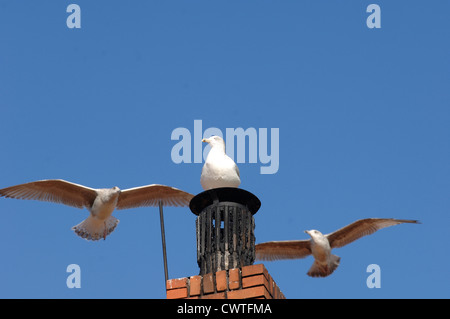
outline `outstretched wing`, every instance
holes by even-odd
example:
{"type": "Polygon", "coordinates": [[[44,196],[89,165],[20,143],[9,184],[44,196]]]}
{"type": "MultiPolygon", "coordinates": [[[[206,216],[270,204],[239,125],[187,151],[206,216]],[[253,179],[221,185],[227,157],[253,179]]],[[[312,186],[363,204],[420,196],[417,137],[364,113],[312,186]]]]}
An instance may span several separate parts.
{"type": "Polygon", "coordinates": [[[364,236],[372,234],[378,230],[383,228],[400,224],[405,223],[420,223],[415,220],[403,220],[388,218],[369,218],[356,221],[334,232],[325,236],[328,238],[331,248],[335,248],[344,246],[364,236]]]}
{"type": "Polygon", "coordinates": [[[123,209],[148,206],[158,206],[160,200],[164,206],[188,206],[190,201],[194,195],[172,187],[156,184],[150,185],[127,189],[122,191],[119,197],[117,205],[117,209],[123,209]]]}
{"type": "Polygon", "coordinates": [[[92,205],[97,195],[97,190],[63,180],[41,180],[0,189],[0,197],[21,199],[28,200],[35,200],[59,203],[78,208],[90,208],[92,205]]]}
{"type": "Polygon", "coordinates": [[[274,241],[262,243],[256,245],[256,259],[261,260],[268,260],[268,261],[284,259],[294,259],[303,258],[311,254],[310,244],[310,240],[294,240],[290,241],[274,241]]]}

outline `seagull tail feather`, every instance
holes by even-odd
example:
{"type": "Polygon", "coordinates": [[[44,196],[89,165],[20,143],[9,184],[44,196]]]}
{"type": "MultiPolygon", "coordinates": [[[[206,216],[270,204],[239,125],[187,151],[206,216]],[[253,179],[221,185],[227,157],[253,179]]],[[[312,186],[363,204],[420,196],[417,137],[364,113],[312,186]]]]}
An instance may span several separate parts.
{"type": "Polygon", "coordinates": [[[77,225],[72,227],[72,230],[79,236],[87,240],[93,240],[93,241],[101,239],[105,239],[116,227],[119,221],[116,217],[110,216],[105,220],[100,220],[92,216],[90,216],[77,225]]]}
{"type": "Polygon", "coordinates": [[[340,257],[339,257],[335,255],[330,255],[330,263],[325,265],[321,264],[315,260],[313,264],[309,270],[307,274],[312,277],[326,277],[332,274],[336,269],[339,265],[340,261],[340,257]]]}

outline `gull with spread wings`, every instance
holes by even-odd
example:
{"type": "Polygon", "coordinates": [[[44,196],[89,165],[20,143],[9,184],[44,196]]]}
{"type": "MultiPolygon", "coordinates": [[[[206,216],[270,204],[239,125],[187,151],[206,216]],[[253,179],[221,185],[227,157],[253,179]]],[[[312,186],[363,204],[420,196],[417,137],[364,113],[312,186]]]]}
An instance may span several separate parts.
{"type": "Polygon", "coordinates": [[[156,184],[121,190],[117,187],[106,189],[95,189],[63,180],[57,179],[52,180],[44,180],[27,183],[0,189],[0,197],[44,201],[59,203],[78,208],[87,208],[90,213],[89,217],[80,223],[72,228],[77,235],[88,240],[94,240],[105,239],[116,227],[119,220],[111,215],[115,209],[124,209],[147,206],[158,206],[160,201],[165,206],[187,206],[194,195],[172,187],[156,184]]]}
{"type": "Polygon", "coordinates": [[[258,244],[256,246],[256,259],[263,260],[295,259],[307,257],[312,254],[315,260],[307,274],[312,277],[325,277],[331,274],[338,266],[341,258],[331,253],[331,249],[342,247],[364,236],[369,235],[383,228],[404,223],[420,223],[415,220],[403,220],[388,218],[369,218],[356,221],[334,232],[325,235],[317,230],[307,230],[304,232],[312,237],[308,240],[274,241],[258,244]]]}

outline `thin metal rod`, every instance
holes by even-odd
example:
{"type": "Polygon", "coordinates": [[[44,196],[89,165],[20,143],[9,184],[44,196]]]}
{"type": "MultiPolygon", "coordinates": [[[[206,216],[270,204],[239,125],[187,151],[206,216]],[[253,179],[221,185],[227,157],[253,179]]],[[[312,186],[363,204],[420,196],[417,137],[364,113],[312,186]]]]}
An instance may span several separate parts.
{"type": "Polygon", "coordinates": [[[162,247],[163,251],[164,268],[165,278],[165,285],[166,285],[168,278],[167,256],[166,251],[166,247],[165,234],[164,225],[163,208],[162,201],[159,201],[160,222],[161,228],[162,247]]]}

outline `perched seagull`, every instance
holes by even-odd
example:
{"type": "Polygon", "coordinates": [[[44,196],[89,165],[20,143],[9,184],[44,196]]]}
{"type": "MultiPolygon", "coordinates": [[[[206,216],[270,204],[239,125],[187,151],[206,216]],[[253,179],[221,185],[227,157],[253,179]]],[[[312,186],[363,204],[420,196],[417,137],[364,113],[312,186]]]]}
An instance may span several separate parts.
{"type": "Polygon", "coordinates": [[[41,180],[0,189],[0,197],[33,200],[38,200],[59,203],[78,208],[82,208],[86,207],[90,212],[89,217],[80,223],[72,228],[77,235],[88,240],[98,240],[101,238],[105,239],[115,228],[120,220],[112,216],[114,209],[123,209],[146,206],[158,206],[160,200],[164,206],[187,206],[193,195],[172,187],[155,184],[122,190],[117,187],[106,189],[95,189],[73,183],[63,180],[41,180]]]}
{"type": "Polygon", "coordinates": [[[375,218],[369,218],[356,221],[330,234],[324,235],[319,230],[307,230],[304,232],[311,236],[311,240],[275,241],[258,244],[256,246],[256,258],[260,260],[295,259],[305,257],[312,254],[315,260],[307,274],[312,277],[325,277],[331,274],[338,266],[341,258],[331,253],[331,249],[334,248],[342,247],[364,236],[369,235],[383,228],[404,223],[420,223],[415,220],[406,220],[375,218]]]}
{"type": "Polygon", "coordinates": [[[225,152],[225,142],[220,136],[214,136],[201,140],[210,144],[211,148],[202,170],[200,182],[204,190],[223,187],[238,187],[240,184],[240,177],[239,170],[236,164],[225,152]]]}

